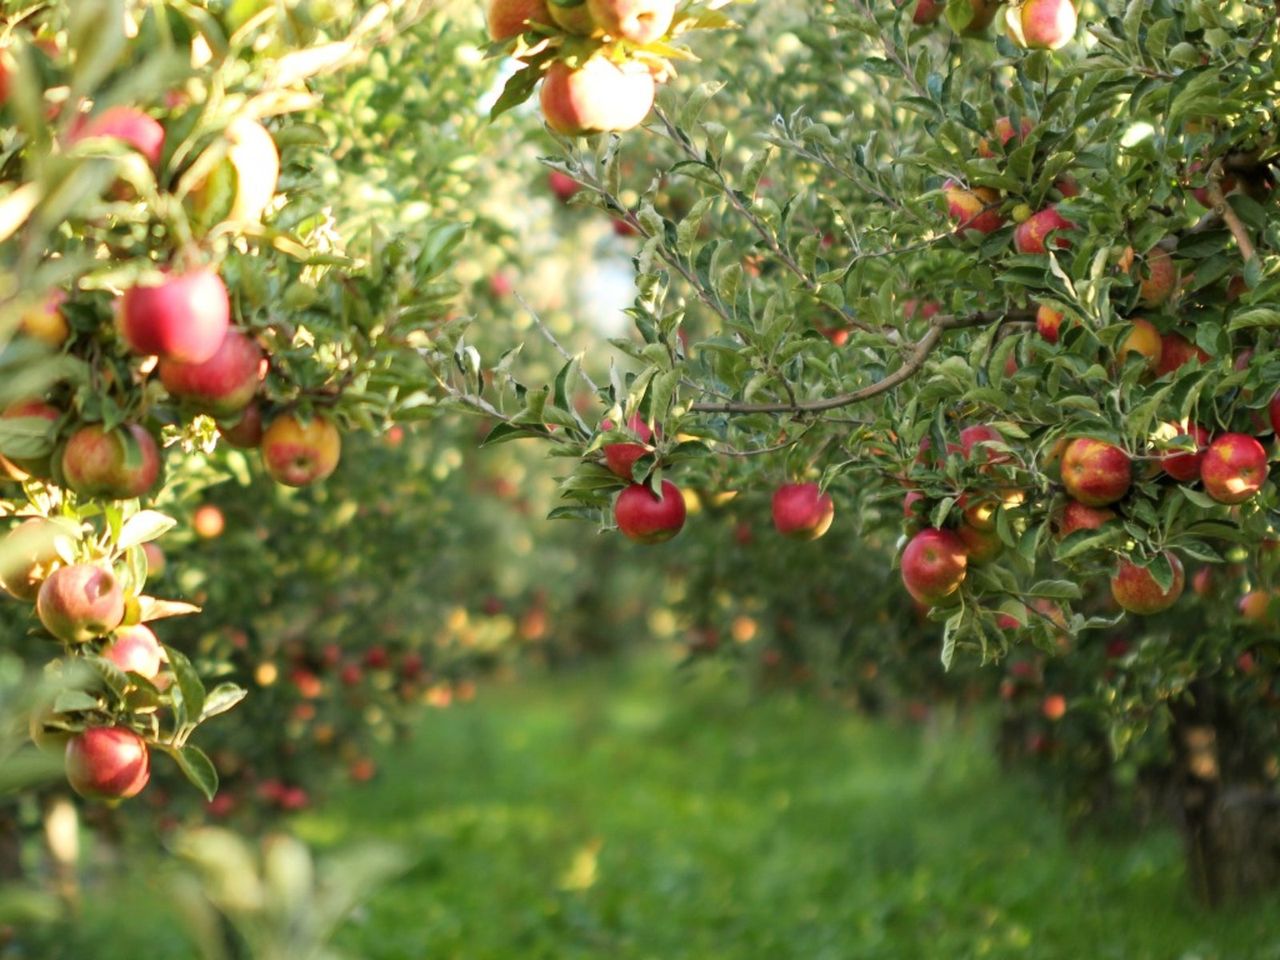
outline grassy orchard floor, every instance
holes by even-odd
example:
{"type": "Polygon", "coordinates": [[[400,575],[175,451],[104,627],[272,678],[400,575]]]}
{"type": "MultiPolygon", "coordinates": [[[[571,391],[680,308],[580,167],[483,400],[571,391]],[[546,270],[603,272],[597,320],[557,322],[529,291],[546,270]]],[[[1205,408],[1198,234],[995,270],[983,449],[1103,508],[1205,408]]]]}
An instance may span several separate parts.
{"type": "MultiPolygon", "coordinates": [[[[423,855],[417,869],[377,895],[340,939],[352,955],[369,960],[631,958],[638,960],[826,960],[1006,958],[1025,960],[1267,960],[1280,957],[1280,897],[1236,914],[1205,915],[1184,894],[1178,842],[1165,832],[1135,842],[1071,841],[1030,785],[1000,775],[974,731],[922,734],[862,720],[790,694],[757,699],[739,683],[704,674],[689,681],[660,664],[617,665],[482,693],[478,703],[431,715],[409,756],[387,761],[378,786],[348,793],[296,823],[303,836],[321,845],[373,836],[393,839],[423,855]]],[[[110,890],[93,894],[83,928],[65,942],[68,959],[187,960],[191,952],[157,931],[153,890],[135,887],[127,901],[112,901],[110,890]],[[106,917],[123,913],[130,922],[113,930],[106,917]]]]}

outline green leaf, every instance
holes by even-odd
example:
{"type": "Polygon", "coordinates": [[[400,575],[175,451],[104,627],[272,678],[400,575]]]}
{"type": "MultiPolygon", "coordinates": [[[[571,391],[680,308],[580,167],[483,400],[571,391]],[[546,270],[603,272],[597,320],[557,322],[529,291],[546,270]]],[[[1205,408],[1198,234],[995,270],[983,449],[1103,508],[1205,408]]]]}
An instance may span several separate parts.
{"type": "Polygon", "coordinates": [[[143,510],[127,519],[122,526],[116,546],[121,550],[155,540],[174,527],[178,521],[168,516],[154,510],[143,510]]]}
{"type": "Polygon", "coordinates": [[[212,801],[218,790],[219,780],[216,768],[204,752],[194,745],[186,745],[178,749],[169,748],[165,751],[173,758],[184,775],[204,795],[207,800],[212,801]]]}
{"type": "Polygon", "coordinates": [[[184,653],[166,644],[164,648],[168,655],[170,667],[174,673],[181,697],[181,708],[180,713],[184,718],[179,723],[191,722],[202,715],[205,703],[205,689],[198,673],[184,653]]]}

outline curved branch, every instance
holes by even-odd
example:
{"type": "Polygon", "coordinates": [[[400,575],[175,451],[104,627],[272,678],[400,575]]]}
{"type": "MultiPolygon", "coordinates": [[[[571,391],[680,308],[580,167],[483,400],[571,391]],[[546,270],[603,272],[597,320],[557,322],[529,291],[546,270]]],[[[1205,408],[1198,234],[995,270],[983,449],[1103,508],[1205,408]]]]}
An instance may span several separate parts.
{"type": "Polygon", "coordinates": [[[1210,172],[1207,189],[1212,211],[1221,217],[1235,239],[1243,259],[1247,263],[1256,257],[1255,248],[1245,226],[1234,209],[1227,201],[1221,186],[1223,172],[1221,160],[1215,162],[1210,172]]]}

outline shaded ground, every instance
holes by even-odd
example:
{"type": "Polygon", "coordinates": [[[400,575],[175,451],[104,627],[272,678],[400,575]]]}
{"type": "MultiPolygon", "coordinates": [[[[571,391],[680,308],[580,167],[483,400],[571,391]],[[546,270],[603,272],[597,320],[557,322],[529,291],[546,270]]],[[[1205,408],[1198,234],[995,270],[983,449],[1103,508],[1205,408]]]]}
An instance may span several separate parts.
{"type": "MultiPolygon", "coordinates": [[[[376,897],[341,937],[349,952],[366,960],[452,960],[608,958],[612,960],[962,960],[969,957],[1059,960],[1280,960],[1280,896],[1247,911],[1209,915],[1195,908],[1184,891],[1180,851],[1171,833],[1129,841],[1067,841],[1059,820],[1029,785],[1004,777],[991,763],[981,734],[965,728],[921,733],[875,724],[790,695],[754,698],[739,680],[676,677],[665,665],[616,666],[483,694],[476,704],[434,714],[407,755],[385,758],[383,779],[298,822],[304,837],[322,844],[369,836],[392,838],[422,855],[419,867],[376,897]]],[[[167,936],[143,885],[94,898],[83,930],[64,941],[68,956],[91,960],[188,958],[192,955],[167,936]],[[106,914],[133,918],[112,931],[106,914]]]]}

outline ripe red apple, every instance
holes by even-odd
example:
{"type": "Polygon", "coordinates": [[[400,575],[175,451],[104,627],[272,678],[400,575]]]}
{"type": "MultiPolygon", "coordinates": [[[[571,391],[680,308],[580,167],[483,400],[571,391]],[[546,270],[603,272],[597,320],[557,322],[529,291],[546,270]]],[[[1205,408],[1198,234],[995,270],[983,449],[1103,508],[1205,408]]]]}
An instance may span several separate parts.
{"type": "Polygon", "coordinates": [[[22,311],[19,316],[19,331],[24,335],[45,344],[52,349],[56,350],[62,347],[70,336],[70,328],[62,308],[67,299],[67,295],[63,290],[53,289],[33,305],[22,311]]]}
{"type": "Polygon", "coordinates": [[[230,328],[216,353],[202,363],[186,363],[171,359],[161,359],[158,365],[161,381],[172,396],[187,403],[192,409],[221,419],[234,417],[251,402],[265,376],[267,362],[262,349],[254,339],[237,328],[230,328]]]}
{"type": "MultiPolygon", "coordinates": [[[[1047,250],[1046,241],[1052,232],[1073,229],[1075,225],[1060,214],[1055,206],[1049,206],[1033,214],[1026,220],[1018,225],[1014,233],[1014,246],[1019,254],[1044,254],[1047,250]]],[[[1054,245],[1060,249],[1065,249],[1071,246],[1071,239],[1057,234],[1054,238],[1054,245]]]]}
{"type": "Polygon", "coordinates": [[[647,68],[636,62],[620,67],[601,55],[591,58],[578,69],[572,69],[562,62],[552,63],[541,84],[540,103],[547,125],[556,132],[570,137],[603,132],[619,132],[632,129],[642,123],[652,109],[656,88],[654,77],[647,68]]]}
{"type": "Polygon", "coordinates": [[[148,577],[158,577],[163,575],[166,565],[166,558],[162,549],[154,543],[150,542],[141,545],[146,559],[148,577]]]}
{"type": "Polygon", "coordinates": [[[928,320],[939,314],[942,308],[940,302],[928,300],[922,302],[915,299],[908,299],[903,303],[902,310],[904,320],[909,322],[915,319],[918,313],[921,319],[928,320]]]}
{"type": "Polygon", "coordinates": [[[1009,463],[1013,460],[1011,454],[994,450],[987,444],[992,443],[1005,443],[1002,435],[992,427],[985,425],[973,425],[963,429],[959,436],[962,455],[968,461],[995,466],[1009,463]]]}
{"type": "MultiPolygon", "coordinates": [[[[1017,129],[1013,126],[1013,122],[1009,116],[1000,116],[994,123],[993,132],[1002,147],[1007,147],[1009,141],[1015,139],[1022,140],[1034,129],[1034,125],[1029,118],[1023,117],[1017,129]]],[[[983,138],[978,144],[978,154],[985,158],[992,158],[996,156],[996,152],[987,139],[983,138]]]]}
{"type": "Polygon", "coordinates": [[[1215,573],[1213,568],[1208,566],[1202,566],[1194,574],[1191,581],[1192,590],[1198,597],[1206,598],[1212,595],[1214,590],[1215,573]]]}
{"type": "Polygon", "coordinates": [[[1195,452],[1170,450],[1160,453],[1160,466],[1168,475],[1181,482],[1190,483],[1199,478],[1201,465],[1211,438],[1209,431],[1197,424],[1164,424],[1161,431],[1167,441],[1181,435],[1188,437],[1195,444],[1195,452]]]}
{"type": "Polygon", "coordinates": [[[661,497],[656,496],[646,485],[633,484],[620,493],[614,504],[614,517],[620,531],[630,539],[640,543],[655,544],[669,540],[679,533],[686,519],[686,504],[680,491],[671,481],[663,480],[661,497]]]}
{"type": "Polygon", "coordinates": [[[986,235],[994,232],[1002,227],[1005,221],[999,210],[1000,195],[996,190],[986,187],[976,187],[970,190],[949,179],[943,186],[949,216],[957,223],[956,232],[962,234],[970,230],[986,235]]]}
{"type": "Polygon", "coordinates": [[[1074,37],[1077,26],[1077,14],[1072,0],[1026,0],[1020,5],[1011,5],[1006,12],[1006,21],[1010,39],[1019,46],[1029,49],[1057,50],[1066,45],[1074,37]]]}
{"type": "Polygon", "coordinates": [[[1131,354],[1136,354],[1144,359],[1148,373],[1154,372],[1159,366],[1163,350],[1163,341],[1160,333],[1154,325],[1142,318],[1136,318],[1131,321],[1130,329],[1118,346],[1117,354],[1121,365],[1125,363],[1131,354]]]}
{"type": "Polygon", "coordinates": [[[66,536],[68,531],[55,522],[41,518],[29,518],[10,531],[0,543],[0,588],[15,598],[29,602],[34,601],[44,580],[62,563],[54,541],[59,536],[66,536]]]}
{"type": "Polygon", "coordinates": [[[799,540],[814,540],[825,534],[832,524],[834,516],[834,500],[829,494],[822,494],[817,483],[785,484],[776,490],[772,499],[772,514],[775,527],[783,536],[799,540]]]}
{"type": "Polygon", "coordinates": [[[567,203],[580,189],[579,183],[567,174],[558,170],[550,170],[548,177],[548,183],[552,191],[561,202],[567,203]]]}
{"type": "Polygon", "coordinates": [[[149,680],[154,680],[159,674],[167,658],[155,634],[143,624],[118,628],[101,654],[122,671],[136,673],[149,680]]]}
{"type": "Polygon", "coordinates": [[[230,322],[230,303],[225,285],[216,272],[206,267],[183,274],[169,274],[157,284],[134,286],[123,295],[119,312],[121,334],[134,353],[193,364],[204,363],[214,356],[226,337],[230,322]]]}
{"type": "Polygon", "coordinates": [[[1070,442],[1063,453],[1061,471],[1063,485],[1070,496],[1084,505],[1094,507],[1106,506],[1123,498],[1130,488],[1132,477],[1132,466],[1129,456],[1121,449],[1107,442],[1091,438],[1076,438],[1070,442]]]}
{"type": "Polygon", "coordinates": [[[519,35],[529,29],[528,22],[547,24],[551,23],[551,16],[545,0],[489,0],[487,12],[487,21],[490,38],[494,41],[508,40],[519,35]]]}
{"type": "Polygon", "coordinates": [[[1062,694],[1048,694],[1042,702],[1042,713],[1044,717],[1052,722],[1060,721],[1067,713],[1067,700],[1062,694]]]}
{"type": "Polygon", "coordinates": [[[150,774],[149,752],[145,741],[132,730],[122,727],[92,727],[74,736],[67,742],[65,758],[67,779],[73,789],[85,799],[108,800],[128,799],[140,793],[148,783],[150,774]]]}
{"type": "Polygon", "coordinates": [[[1219,437],[1210,444],[1201,464],[1200,477],[1209,496],[1220,503],[1237,504],[1248,500],[1260,490],[1268,475],[1267,452],[1256,439],[1245,434],[1229,433],[1219,437]]]}
{"type": "Polygon", "coordinates": [[[333,422],[322,415],[317,415],[305,424],[294,414],[286,413],[277,417],[267,429],[262,438],[261,449],[264,466],[269,475],[278,482],[288,486],[299,487],[325,479],[333,473],[339,462],[341,450],[341,435],[333,422]]]}
{"type": "Polygon", "coordinates": [[[1104,507],[1094,507],[1069,499],[1063,506],[1058,522],[1058,537],[1064,538],[1080,530],[1098,530],[1105,524],[1116,519],[1116,514],[1111,510],[1104,507]]]}
{"type": "Polygon", "coordinates": [[[1159,613],[1172,607],[1181,595],[1185,584],[1184,570],[1180,560],[1167,550],[1164,554],[1173,570],[1173,581],[1167,591],[1161,589],[1148,569],[1127,560],[1122,561],[1111,579],[1111,591],[1114,599],[1121,608],[1131,613],[1146,615],[1159,613]]]}
{"type": "Polygon", "coordinates": [[[159,167],[165,142],[165,131],[159,122],[138,109],[128,106],[114,106],[93,117],[79,117],[73,125],[69,137],[69,143],[74,144],[90,138],[109,138],[119,140],[143,155],[154,169],[159,167]]]}
{"type": "Polygon", "coordinates": [[[953,531],[930,528],[916,534],[907,545],[901,559],[902,579],[909,594],[920,603],[933,606],[949,598],[957,592],[966,575],[968,556],[963,542],[953,531]]]}
{"type": "Polygon", "coordinates": [[[1197,358],[1202,365],[1210,362],[1211,358],[1207,352],[1193,344],[1182,335],[1176,332],[1163,334],[1160,358],[1155,370],[1157,376],[1163,376],[1176,370],[1197,358]]]}
{"type": "Polygon", "coordinates": [[[995,530],[984,530],[962,522],[956,530],[956,534],[963,544],[969,563],[980,564],[988,563],[999,557],[1004,549],[1004,544],[995,530]]]}
{"type": "MultiPolygon", "coordinates": [[[[632,469],[637,461],[653,451],[653,447],[649,445],[654,433],[641,415],[634,414],[628,419],[627,426],[629,431],[640,439],[641,443],[620,443],[606,444],[603,449],[608,469],[618,476],[629,481],[632,480],[632,469]]],[[[614,428],[612,421],[604,420],[601,427],[608,432],[614,428]]]]}
{"type": "Polygon", "coordinates": [[[193,513],[192,526],[197,536],[203,539],[215,539],[223,534],[225,527],[225,518],[222,511],[215,505],[209,504],[203,504],[193,513]]]}
{"type": "MultiPolygon", "coordinates": [[[[913,13],[912,22],[919,26],[929,25],[937,21],[945,11],[945,0],[918,0],[913,13]]],[[[903,0],[898,0],[898,5],[903,6],[903,0]]]]}
{"type": "Polygon", "coordinates": [[[264,433],[263,413],[260,405],[252,401],[244,410],[237,421],[229,424],[219,424],[219,435],[233,446],[242,449],[257,449],[261,444],[264,433]]]}
{"type": "MultiPolygon", "coordinates": [[[[35,447],[24,452],[34,453],[40,446],[39,432],[45,434],[44,443],[51,444],[56,423],[62,419],[62,411],[40,400],[31,399],[17,401],[9,405],[0,416],[5,421],[25,420],[23,432],[35,447]]],[[[37,456],[10,455],[6,460],[24,474],[47,480],[51,475],[51,451],[37,456]]],[[[8,424],[15,430],[18,424],[8,424]]]]}
{"type": "Polygon", "coordinates": [[[260,222],[265,210],[275,195],[280,171],[279,153],[271,135],[261,123],[249,117],[238,117],[230,123],[224,134],[228,145],[221,176],[218,172],[207,178],[192,191],[192,201],[200,215],[236,222],[255,224],[260,222]],[[219,184],[233,183],[231,195],[219,184]]]}
{"type": "Polygon", "coordinates": [[[1140,299],[1147,306],[1159,306],[1167,301],[1177,286],[1178,271],[1170,253],[1161,247],[1156,247],[1147,253],[1145,263],[1139,270],[1140,299]]]}
{"type": "Polygon", "coordinates": [[[100,423],[81,427],[70,438],[63,451],[61,463],[62,473],[69,487],[83,497],[100,499],[125,500],[144,496],[156,486],[161,476],[160,450],[149,432],[138,424],[127,424],[108,433],[100,423]]]}
{"type": "Polygon", "coordinates": [[[603,29],[606,34],[640,45],[646,45],[660,39],[669,29],[674,15],[676,4],[675,0],[587,0],[587,6],[592,20],[603,29]]]}
{"type": "Polygon", "coordinates": [[[1064,318],[1064,314],[1045,305],[1039,305],[1036,316],[1036,328],[1041,337],[1050,343],[1058,343],[1061,325],[1064,318]]]}
{"type": "Polygon", "coordinates": [[[109,634],[119,626],[125,614],[124,596],[120,583],[110,570],[91,564],[80,563],[59,568],[51,573],[40,587],[37,597],[36,612],[43,625],[57,638],[70,643],[81,643],[109,634]]]}

